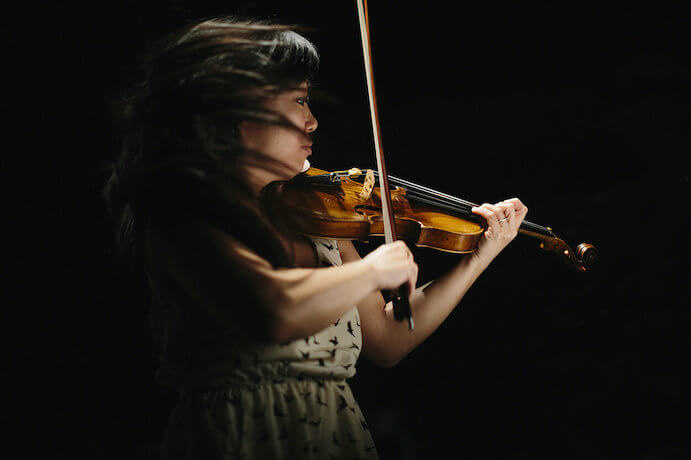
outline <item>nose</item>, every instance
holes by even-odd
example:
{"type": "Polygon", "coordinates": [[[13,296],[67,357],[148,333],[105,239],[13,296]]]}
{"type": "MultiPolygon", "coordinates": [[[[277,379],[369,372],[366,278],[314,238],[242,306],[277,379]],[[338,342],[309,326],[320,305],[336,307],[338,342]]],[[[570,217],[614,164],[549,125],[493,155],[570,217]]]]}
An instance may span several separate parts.
{"type": "Polygon", "coordinates": [[[306,106],[306,114],[305,129],[307,133],[311,133],[317,129],[318,123],[316,119],[313,115],[309,107],[306,106]]]}

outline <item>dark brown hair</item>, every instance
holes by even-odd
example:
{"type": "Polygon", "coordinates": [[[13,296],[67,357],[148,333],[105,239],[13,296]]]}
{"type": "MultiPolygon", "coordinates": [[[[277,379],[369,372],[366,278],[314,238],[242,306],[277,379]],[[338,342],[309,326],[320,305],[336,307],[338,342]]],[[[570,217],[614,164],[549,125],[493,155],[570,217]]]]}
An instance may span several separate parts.
{"type": "Polygon", "coordinates": [[[136,61],[129,72],[130,78],[121,91],[109,96],[113,127],[119,140],[117,158],[108,165],[103,193],[114,227],[116,244],[120,258],[129,271],[141,276],[142,238],[147,225],[161,225],[185,219],[201,219],[214,225],[241,241],[276,266],[286,266],[292,263],[241,174],[240,166],[249,162],[268,168],[281,168],[260,152],[248,151],[239,140],[237,128],[242,121],[256,121],[296,128],[282,117],[263,108],[263,101],[304,81],[312,82],[319,66],[318,53],[313,44],[297,32],[297,28],[258,20],[223,17],[196,21],[151,43],[136,61]]]}

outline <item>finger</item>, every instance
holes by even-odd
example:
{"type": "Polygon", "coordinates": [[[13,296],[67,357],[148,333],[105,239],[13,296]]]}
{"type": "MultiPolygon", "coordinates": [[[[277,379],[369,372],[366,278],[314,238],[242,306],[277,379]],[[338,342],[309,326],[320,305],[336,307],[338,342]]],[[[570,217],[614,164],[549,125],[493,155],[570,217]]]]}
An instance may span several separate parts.
{"type": "Polygon", "coordinates": [[[519,198],[512,198],[508,200],[505,201],[513,203],[515,209],[517,214],[523,214],[527,213],[528,208],[525,206],[519,198]]]}
{"type": "Polygon", "coordinates": [[[494,239],[499,225],[495,216],[494,213],[485,207],[474,207],[471,211],[483,217],[487,225],[484,234],[484,238],[489,240],[494,239]]]}
{"type": "Polygon", "coordinates": [[[508,219],[515,213],[514,208],[512,203],[502,202],[497,205],[501,210],[501,216],[498,221],[503,229],[509,226],[508,219]]]}
{"type": "Polygon", "coordinates": [[[501,202],[494,205],[495,212],[497,216],[497,226],[498,234],[504,234],[509,232],[509,229],[507,221],[508,216],[510,212],[509,205],[503,202],[501,202]]]}
{"type": "Polygon", "coordinates": [[[496,221],[496,225],[497,230],[502,231],[505,229],[505,212],[504,207],[497,204],[491,204],[487,207],[494,213],[496,221]]]}
{"type": "Polygon", "coordinates": [[[413,254],[411,250],[406,246],[406,248],[407,258],[412,260],[413,258],[413,254]]]}
{"type": "Polygon", "coordinates": [[[527,214],[528,210],[528,208],[524,206],[522,206],[522,208],[516,211],[516,215],[515,222],[516,227],[520,227],[520,226],[523,222],[527,214]]]}
{"type": "Polygon", "coordinates": [[[472,212],[482,216],[486,220],[489,227],[498,227],[498,219],[496,213],[492,209],[492,205],[486,203],[478,207],[473,207],[471,210],[472,212]]]}
{"type": "Polygon", "coordinates": [[[506,222],[510,233],[514,238],[516,236],[519,225],[520,227],[521,222],[522,221],[518,220],[517,215],[513,206],[506,222]]]}
{"type": "Polygon", "coordinates": [[[411,256],[409,248],[404,243],[398,246],[395,253],[396,257],[399,257],[404,260],[407,261],[409,260],[411,256]]]}
{"type": "Polygon", "coordinates": [[[509,227],[509,228],[514,229],[514,228],[516,224],[516,211],[514,205],[511,205],[507,219],[507,223],[509,227]]]}
{"type": "Polygon", "coordinates": [[[509,214],[507,220],[507,222],[512,229],[513,227],[511,226],[514,226],[516,221],[516,207],[515,203],[509,201],[508,206],[509,204],[509,208],[508,210],[509,214]]]}

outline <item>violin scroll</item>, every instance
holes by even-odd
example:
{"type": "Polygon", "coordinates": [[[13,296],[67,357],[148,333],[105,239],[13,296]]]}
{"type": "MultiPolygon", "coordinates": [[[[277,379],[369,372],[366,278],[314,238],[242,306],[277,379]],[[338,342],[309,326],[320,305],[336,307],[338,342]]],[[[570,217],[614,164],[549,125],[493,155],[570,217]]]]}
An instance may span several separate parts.
{"type": "MultiPolygon", "coordinates": [[[[568,244],[558,237],[555,236],[551,238],[543,238],[539,245],[541,249],[553,252],[560,256],[564,262],[579,271],[586,271],[597,256],[597,250],[594,245],[587,243],[582,243],[578,245],[575,252],[570,248],[568,244]]],[[[550,231],[552,229],[547,227],[550,231]]]]}
{"type": "Polygon", "coordinates": [[[582,265],[587,267],[593,262],[597,255],[597,249],[594,245],[586,243],[582,243],[577,246],[577,259],[581,261],[582,265]]]}

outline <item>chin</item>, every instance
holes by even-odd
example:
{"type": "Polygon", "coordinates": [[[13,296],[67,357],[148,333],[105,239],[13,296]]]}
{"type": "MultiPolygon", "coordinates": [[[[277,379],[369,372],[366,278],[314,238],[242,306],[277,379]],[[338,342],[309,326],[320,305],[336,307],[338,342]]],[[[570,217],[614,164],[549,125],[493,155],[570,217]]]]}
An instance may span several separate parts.
{"type": "Polygon", "coordinates": [[[311,167],[311,165],[308,159],[305,159],[303,164],[300,169],[300,173],[305,172],[311,167]]]}

